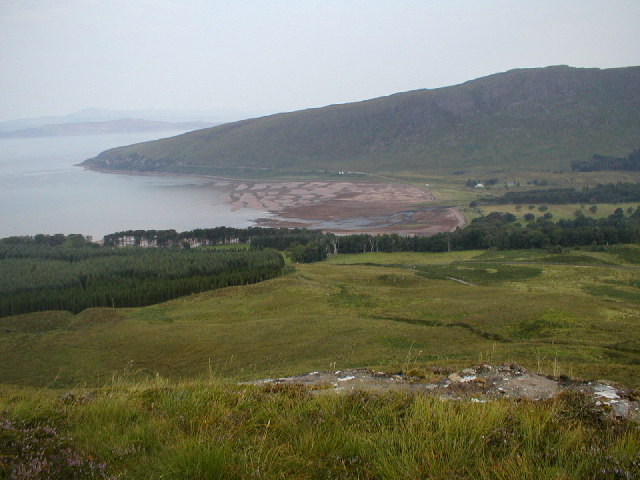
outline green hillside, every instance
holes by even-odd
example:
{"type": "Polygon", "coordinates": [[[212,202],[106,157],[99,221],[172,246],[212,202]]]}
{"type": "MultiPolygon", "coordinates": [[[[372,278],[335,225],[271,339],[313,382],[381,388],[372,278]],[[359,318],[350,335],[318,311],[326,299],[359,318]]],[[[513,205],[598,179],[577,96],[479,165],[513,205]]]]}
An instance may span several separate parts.
{"type": "Polygon", "coordinates": [[[637,328],[640,272],[637,247],[614,246],[607,252],[580,251],[554,255],[544,251],[471,251],[451,253],[375,253],[333,256],[329,262],[295,266],[295,272],[261,283],[209,291],[142,308],[122,309],[88,309],[76,315],[68,312],[43,312],[0,318],[0,382],[25,385],[63,387],[81,384],[99,386],[110,380],[114,372],[179,379],[201,378],[210,374],[231,379],[255,379],[339,368],[370,367],[393,371],[430,366],[464,367],[483,361],[494,363],[517,361],[532,370],[589,378],[605,378],[638,387],[640,334],[637,328]]]}
{"type": "MultiPolygon", "coordinates": [[[[333,394],[329,384],[313,392],[301,385],[266,383],[239,386],[238,381],[358,367],[416,375],[415,382],[436,381],[453,370],[481,363],[514,363],[571,384],[567,377],[615,381],[627,387],[640,387],[640,332],[638,328],[640,297],[640,247],[634,244],[552,253],[546,250],[470,251],[443,253],[371,253],[333,256],[325,262],[291,266],[287,275],[255,284],[208,291],[141,308],[91,308],[78,313],[48,311],[0,318],[0,478],[61,480],[90,479],[377,479],[631,479],[640,475],[640,427],[636,422],[611,415],[607,405],[596,409],[593,397],[567,390],[550,399],[535,401],[507,396],[487,401],[476,396],[447,400],[423,391],[353,391],[333,394]]],[[[625,400],[638,399],[639,390],[625,390],[625,400]]],[[[453,384],[441,388],[462,396],[453,384]]]]}
{"type": "Polygon", "coordinates": [[[287,175],[317,175],[322,172],[349,171],[420,174],[507,167],[524,171],[545,169],[569,171],[571,161],[584,160],[595,154],[623,156],[640,146],[640,67],[608,69],[585,69],[556,66],[547,68],[514,70],[439,89],[411,91],[365,101],[281,114],[227,124],[161,140],[112,149],[82,163],[89,167],[130,171],[208,174],[242,177],[281,177],[287,175]]]}

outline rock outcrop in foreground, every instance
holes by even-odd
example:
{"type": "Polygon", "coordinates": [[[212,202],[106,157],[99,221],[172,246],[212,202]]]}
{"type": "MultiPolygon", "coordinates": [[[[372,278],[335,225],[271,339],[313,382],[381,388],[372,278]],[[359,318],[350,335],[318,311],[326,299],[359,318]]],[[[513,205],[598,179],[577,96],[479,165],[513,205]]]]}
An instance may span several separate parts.
{"type": "Polygon", "coordinates": [[[584,394],[592,400],[594,408],[605,414],[640,421],[640,396],[637,391],[617,387],[603,381],[582,381],[570,379],[566,376],[554,377],[529,372],[517,364],[505,364],[497,366],[483,364],[444,376],[438,380],[431,382],[423,378],[399,373],[387,373],[364,369],[339,370],[332,372],[313,372],[300,376],[258,380],[248,383],[259,385],[300,385],[310,390],[312,394],[346,393],[358,390],[377,392],[395,391],[424,392],[448,400],[464,400],[474,402],[484,402],[503,398],[520,399],[536,401],[549,399],[563,392],[576,392],[584,394]]]}

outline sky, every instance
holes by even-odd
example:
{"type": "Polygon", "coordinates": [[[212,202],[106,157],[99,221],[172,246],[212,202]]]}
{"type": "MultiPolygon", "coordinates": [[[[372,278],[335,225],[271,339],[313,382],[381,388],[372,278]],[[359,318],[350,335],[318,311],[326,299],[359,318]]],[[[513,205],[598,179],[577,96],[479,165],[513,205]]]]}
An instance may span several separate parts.
{"type": "Polygon", "coordinates": [[[279,112],[366,99],[408,90],[447,86],[510,69],[562,65],[605,68],[640,65],[640,0],[211,0],[0,0],[0,120],[70,113],[84,108],[206,110],[262,112],[279,112]]]}

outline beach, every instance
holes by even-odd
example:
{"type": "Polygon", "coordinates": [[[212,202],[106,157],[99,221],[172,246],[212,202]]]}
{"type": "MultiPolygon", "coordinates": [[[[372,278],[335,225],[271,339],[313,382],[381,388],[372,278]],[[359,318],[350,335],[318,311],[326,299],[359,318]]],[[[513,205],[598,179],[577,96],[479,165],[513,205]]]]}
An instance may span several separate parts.
{"type": "MultiPolygon", "coordinates": [[[[272,227],[299,227],[314,228],[341,234],[354,233],[395,233],[405,235],[431,235],[464,226],[467,221],[457,208],[434,205],[435,197],[428,190],[405,184],[340,181],[225,181],[224,185],[229,189],[229,195],[223,199],[231,204],[231,209],[236,210],[248,208],[266,212],[270,215],[255,220],[258,225],[272,227]]],[[[216,188],[222,188],[221,182],[216,182],[216,188]]]]}

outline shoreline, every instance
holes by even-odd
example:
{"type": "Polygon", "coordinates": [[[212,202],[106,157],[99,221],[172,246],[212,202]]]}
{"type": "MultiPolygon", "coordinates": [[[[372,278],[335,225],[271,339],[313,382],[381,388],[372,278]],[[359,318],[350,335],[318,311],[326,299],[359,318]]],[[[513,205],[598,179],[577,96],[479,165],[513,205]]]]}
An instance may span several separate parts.
{"type": "Polygon", "coordinates": [[[246,180],[206,175],[114,170],[78,164],[85,170],[122,175],[157,176],[202,180],[213,186],[228,190],[222,200],[229,205],[232,212],[242,209],[249,209],[264,213],[252,220],[256,226],[318,229],[338,234],[352,234],[361,233],[378,234],[391,233],[406,235],[429,236],[467,226],[467,219],[457,207],[429,205],[437,200],[430,191],[409,184],[343,180],[246,180]]]}
{"type": "Polygon", "coordinates": [[[98,167],[82,165],[83,164],[75,164],[74,167],[79,167],[85,170],[93,171],[101,173],[137,176],[161,176],[165,177],[188,178],[213,180],[230,181],[228,182],[241,181],[245,181],[235,179],[220,177],[216,177],[208,175],[187,174],[152,172],[144,172],[124,170],[107,169],[98,167]]]}
{"type": "MultiPolygon", "coordinates": [[[[345,180],[341,180],[293,179],[286,180],[270,179],[264,179],[260,180],[249,178],[242,179],[238,178],[221,177],[217,176],[202,174],[186,174],[162,172],[147,172],[113,169],[109,169],[87,165],[81,163],[72,165],[86,170],[102,173],[138,176],[158,176],[184,178],[204,179],[217,181],[234,182],[247,182],[267,183],[290,182],[338,182],[347,181],[351,183],[363,183],[367,184],[371,183],[390,184],[390,182],[374,182],[367,180],[357,180],[353,179],[345,180]]],[[[350,174],[375,177],[380,178],[387,178],[390,180],[395,180],[390,177],[386,177],[373,174],[369,174],[365,172],[345,172],[350,174]]]]}

